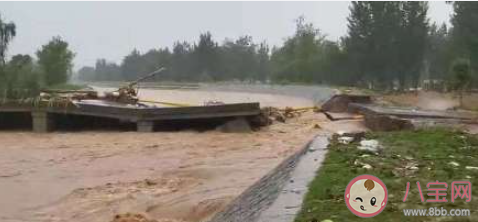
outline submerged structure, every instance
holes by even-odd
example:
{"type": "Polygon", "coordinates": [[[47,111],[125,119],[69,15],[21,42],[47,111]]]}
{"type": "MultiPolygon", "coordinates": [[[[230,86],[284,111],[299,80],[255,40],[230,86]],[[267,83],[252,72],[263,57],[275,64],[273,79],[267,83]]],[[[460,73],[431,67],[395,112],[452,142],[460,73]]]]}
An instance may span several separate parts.
{"type": "Polygon", "coordinates": [[[166,69],[161,68],[112,92],[108,92],[100,96],[98,92],[93,90],[43,90],[39,97],[31,99],[1,101],[0,106],[0,127],[5,128],[11,127],[16,128],[20,125],[24,127],[30,127],[36,132],[46,132],[54,130],[57,126],[70,127],[81,124],[103,126],[113,125],[134,127],[140,132],[152,132],[158,128],[167,128],[174,129],[181,124],[189,125],[194,124],[215,127],[232,122],[250,125],[257,121],[261,114],[260,103],[237,103],[233,104],[211,103],[200,106],[192,106],[176,103],[153,101],[142,101],[137,97],[139,89],[139,82],[158,74],[166,69]]]}

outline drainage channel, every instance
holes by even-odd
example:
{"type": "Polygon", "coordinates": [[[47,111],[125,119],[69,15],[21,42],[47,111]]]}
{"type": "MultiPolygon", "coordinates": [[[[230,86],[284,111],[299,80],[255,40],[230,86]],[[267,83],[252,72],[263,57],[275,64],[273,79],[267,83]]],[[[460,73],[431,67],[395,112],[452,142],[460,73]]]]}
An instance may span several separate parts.
{"type": "Polygon", "coordinates": [[[328,141],[328,135],[318,135],[310,144],[306,153],[302,156],[294,169],[291,173],[289,180],[287,180],[279,195],[269,208],[262,212],[259,217],[258,222],[292,222],[301,208],[302,203],[308,190],[309,183],[313,180],[325,157],[327,151],[328,141]]]}

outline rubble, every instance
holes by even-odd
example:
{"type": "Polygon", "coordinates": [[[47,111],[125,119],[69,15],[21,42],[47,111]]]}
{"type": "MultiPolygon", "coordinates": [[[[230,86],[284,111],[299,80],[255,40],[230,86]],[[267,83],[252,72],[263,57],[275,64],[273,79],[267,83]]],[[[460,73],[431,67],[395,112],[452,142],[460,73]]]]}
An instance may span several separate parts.
{"type": "Polygon", "coordinates": [[[364,115],[365,125],[372,130],[379,131],[389,131],[400,130],[413,129],[414,127],[411,121],[406,119],[399,118],[394,116],[379,114],[374,113],[370,112],[370,113],[364,115]]]}
{"type": "Polygon", "coordinates": [[[459,163],[452,161],[453,162],[449,162],[448,165],[455,167],[459,167],[461,165],[459,163]]]}
{"type": "Polygon", "coordinates": [[[338,142],[342,144],[351,144],[349,143],[353,142],[354,138],[349,136],[343,136],[338,138],[338,142]]]}
{"type": "Polygon", "coordinates": [[[478,167],[470,166],[466,166],[465,169],[470,170],[478,170],[478,167]]]}
{"type": "Polygon", "coordinates": [[[380,145],[378,141],[373,139],[371,140],[363,140],[360,142],[360,146],[356,147],[360,150],[364,150],[373,152],[377,152],[380,148],[380,145]]]}
{"type": "Polygon", "coordinates": [[[364,164],[362,167],[362,168],[367,169],[373,169],[373,167],[369,164],[364,164]]]}
{"type": "Polygon", "coordinates": [[[371,103],[372,101],[370,96],[363,95],[343,94],[337,94],[339,95],[334,95],[332,98],[325,102],[322,106],[322,110],[328,112],[346,112],[348,111],[348,107],[350,103],[371,103]]]}

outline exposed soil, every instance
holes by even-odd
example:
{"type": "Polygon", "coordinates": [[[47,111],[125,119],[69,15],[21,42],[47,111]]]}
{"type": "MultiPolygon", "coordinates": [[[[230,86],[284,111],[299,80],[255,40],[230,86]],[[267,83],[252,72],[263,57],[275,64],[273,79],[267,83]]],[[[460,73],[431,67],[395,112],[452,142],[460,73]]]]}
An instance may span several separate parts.
{"type": "MultiPolygon", "coordinates": [[[[309,112],[290,120],[286,124],[278,123],[254,133],[223,133],[216,131],[199,132],[191,131],[147,133],[91,131],[87,132],[38,134],[27,132],[0,132],[0,221],[11,222],[42,221],[95,222],[112,221],[115,215],[130,212],[143,214],[160,222],[192,222],[204,220],[220,210],[235,197],[277,165],[282,160],[302,147],[321,130],[338,130],[327,126],[327,119],[321,114],[309,112]],[[316,128],[317,123],[323,128],[316,128]]],[[[273,95],[263,95],[264,104],[281,106],[308,105],[312,104],[311,100],[283,96],[273,99],[273,95]]],[[[149,99],[173,99],[180,94],[171,92],[170,97],[162,97],[168,94],[163,91],[155,93],[151,90],[141,92],[149,99]]],[[[212,99],[233,101],[239,98],[250,98],[246,94],[234,93],[224,98],[219,95],[212,99]]],[[[203,95],[196,94],[197,102],[206,99],[203,95]]]]}
{"type": "MultiPolygon", "coordinates": [[[[418,109],[425,110],[438,110],[442,111],[447,110],[457,110],[466,112],[471,111],[478,111],[478,94],[474,93],[465,93],[463,97],[463,103],[461,107],[460,106],[459,99],[458,95],[452,93],[426,92],[422,91],[417,93],[407,93],[391,95],[386,95],[379,98],[380,102],[393,105],[413,107],[418,109]]],[[[440,125],[453,127],[461,129],[469,133],[474,134],[478,134],[478,126],[475,124],[460,123],[456,122],[449,123],[445,123],[440,125]]]]}
{"type": "MultiPolygon", "coordinates": [[[[459,106],[459,99],[457,95],[452,93],[427,92],[421,91],[423,92],[414,93],[416,92],[411,93],[395,94],[382,96],[381,100],[397,105],[413,106],[421,109],[430,110],[444,110],[453,109],[459,106]]],[[[463,109],[478,110],[478,95],[475,93],[464,94],[463,101],[463,109]]]]}

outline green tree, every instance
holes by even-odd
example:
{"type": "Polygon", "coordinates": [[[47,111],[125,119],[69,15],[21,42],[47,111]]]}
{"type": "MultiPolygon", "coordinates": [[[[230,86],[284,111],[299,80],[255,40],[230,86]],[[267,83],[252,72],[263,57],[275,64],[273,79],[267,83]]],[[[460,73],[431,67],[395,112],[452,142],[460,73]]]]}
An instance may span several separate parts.
{"type": "Polygon", "coordinates": [[[454,13],[451,20],[453,27],[452,33],[453,39],[454,50],[457,57],[468,58],[470,61],[471,68],[478,71],[478,23],[475,21],[478,21],[478,2],[463,2],[457,1],[452,3],[453,5],[454,13]]]}
{"type": "Polygon", "coordinates": [[[137,49],[134,49],[131,53],[124,58],[121,65],[121,69],[123,80],[130,81],[136,80],[139,75],[140,75],[139,71],[140,72],[142,64],[142,57],[140,53],[137,49]]]}
{"type": "Polygon", "coordinates": [[[320,82],[323,76],[320,70],[321,59],[323,58],[323,45],[325,36],[321,34],[319,29],[315,28],[312,23],[306,23],[304,17],[299,17],[296,21],[296,31],[293,37],[287,39],[282,47],[274,50],[273,50],[271,58],[272,70],[273,79],[281,81],[303,82],[307,83],[320,82]]]}
{"type": "Polygon", "coordinates": [[[10,61],[6,64],[5,71],[5,84],[7,85],[8,97],[13,98],[23,98],[32,96],[36,95],[39,91],[40,85],[40,76],[35,65],[31,56],[27,55],[20,55],[20,54],[12,57],[10,61]]]}
{"type": "Polygon", "coordinates": [[[79,80],[86,81],[97,81],[96,71],[94,67],[88,66],[84,66],[78,70],[78,74],[79,80]]]}
{"type": "Polygon", "coordinates": [[[212,38],[211,32],[207,32],[200,35],[198,43],[194,45],[194,48],[192,53],[194,65],[194,69],[197,74],[200,74],[194,79],[210,80],[217,81],[222,79],[219,72],[219,67],[220,61],[218,45],[212,38]]]}
{"type": "Polygon", "coordinates": [[[95,79],[99,81],[114,81],[121,80],[121,70],[119,66],[115,63],[111,62],[109,62],[105,59],[98,59],[96,62],[94,70],[95,75],[95,79]]]}
{"type": "Polygon", "coordinates": [[[429,27],[427,15],[428,11],[428,2],[410,1],[401,3],[403,4],[402,30],[399,41],[400,41],[399,56],[399,79],[400,86],[402,89],[406,85],[408,80],[410,86],[417,87],[421,72],[424,66],[424,60],[427,44],[429,27]]]}
{"type": "Polygon", "coordinates": [[[373,87],[386,88],[395,88],[394,82],[398,82],[400,87],[403,88],[408,80],[409,83],[417,84],[420,72],[422,70],[428,30],[428,22],[427,18],[428,4],[425,2],[352,2],[350,9],[351,12],[348,18],[348,34],[344,39],[345,49],[348,55],[349,65],[353,74],[352,79],[365,83],[373,87]]]}
{"type": "Polygon", "coordinates": [[[459,92],[459,96],[460,106],[464,105],[463,104],[463,95],[465,91],[469,88],[472,78],[471,72],[470,63],[468,59],[464,59],[460,58],[454,61],[452,65],[451,70],[453,74],[453,79],[452,81],[454,89],[455,90],[459,92]]]}
{"type": "Polygon", "coordinates": [[[251,36],[241,36],[236,41],[226,40],[220,48],[221,56],[221,65],[222,63],[221,72],[221,79],[249,80],[255,79],[257,75],[258,67],[259,63],[256,52],[256,44],[254,44],[251,36]]]}
{"type": "Polygon", "coordinates": [[[176,42],[173,47],[173,51],[171,57],[171,65],[170,69],[173,74],[173,79],[177,81],[185,81],[193,79],[193,74],[192,55],[191,57],[192,51],[192,47],[190,43],[184,42],[176,42]]]}
{"type": "Polygon", "coordinates": [[[43,45],[41,49],[37,51],[38,63],[43,73],[45,84],[50,86],[52,85],[65,83],[68,81],[71,71],[73,65],[72,61],[74,57],[74,53],[68,48],[68,43],[59,37],[54,37],[47,45],[43,45]]]}
{"type": "Polygon", "coordinates": [[[5,94],[5,91],[12,87],[7,83],[7,79],[5,67],[5,59],[8,46],[11,40],[15,37],[16,33],[16,27],[14,23],[7,23],[2,20],[1,15],[0,16],[0,91],[1,89],[0,94],[5,94]]]}
{"type": "Polygon", "coordinates": [[[2,20],[1,15],[0,16],[0,65],[4,65],[5,63],[6,51],[7,53],[8,46],[10,42],[16,35],[16,28],[15,24],[11,22],[7,23],[2,20]]]}
{"type": "Polygon", "coordinates": [[[348,59],[348,65],[351,71],[350,82],[356,83],[367,79],[371,79],[370,74],[372,67],[369,61],[373,59],[371,54],[373,45],[372,40],[372,19],[370,7],[370,3],[353,1],[349,7],[350,13],[349,17],[347,18],[348,24],[348,31],[347,36],[343,38],[346,52],[348,59]]]}
{"type": "Polygon", "coordinates": [[[263,82],[270,79],[270,68],[271,70],[270,64],[269,47],[266,42],[263,42],[259,44],[259,48],[257,51],[257,58],[258,62],[257,73],[256,79],[261,81],[263,82]]]}
{"type": "Polygon", "coordinates": [[[448,28],[444,23],[440,26],[434,23],[430,26],[425,54],[425,65],[424,79],[443,80],[448,78],[449,68],[451,65],[452,58],[451,45],[451,41],[448,28]]]}

